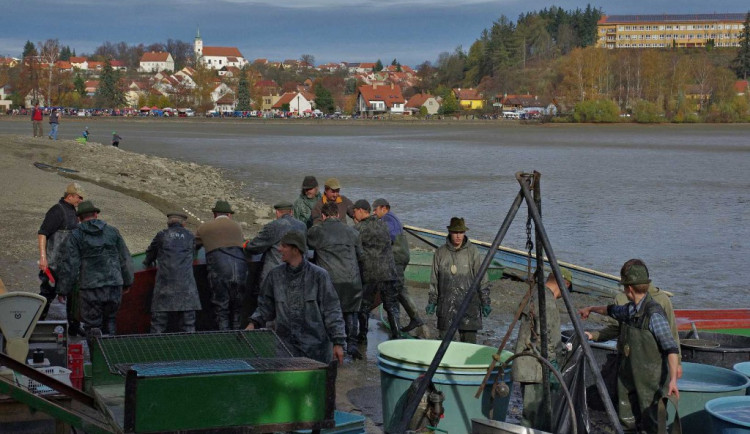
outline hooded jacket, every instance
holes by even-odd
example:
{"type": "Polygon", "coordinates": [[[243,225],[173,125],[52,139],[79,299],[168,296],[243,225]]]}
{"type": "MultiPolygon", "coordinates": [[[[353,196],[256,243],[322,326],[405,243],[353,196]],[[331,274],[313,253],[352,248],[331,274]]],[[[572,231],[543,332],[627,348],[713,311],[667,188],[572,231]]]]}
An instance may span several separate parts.
{"type": "Polygon", "coordinates": [[[152,266],[156,261],[157,271],[151,307],[151,312],[194,311],[201,310],[201,305],[196,283],[193,273],[193,263],[195,238],[191,232],[183,227],[180,223],[171,223],[168,227],[157,234],[146,251],[146,259],[142,262],[147,266],[152,266]]]}
{"type": "Polygon", "coordinates": [[[98,219],[93,219],[81,223],[70,235],[65,246],[65,253],[58,281],[57,290],[60,295],[68,295],[77,281],[81,290],[111,286],[122,286],[126,287],[132,285],[134,276],[132,258],[124,240],[117,229],[98,219]]]}
{"type": "MultiPolygon", "coordinates": [[[[439,247],[434,254],[428,297],[429,303],[437,305],[438,330],[447,330],[454,318],[481,265],[482,260],[476,247],[465,237],[463,244],[457,248],[447,239],[445,244],[439,247]]],[[[482,279],[480,286],[459,326],[459,330],[480,330],[482,325],[481,306],[490,304],[487,275],[485,274],[482,279]]]]}

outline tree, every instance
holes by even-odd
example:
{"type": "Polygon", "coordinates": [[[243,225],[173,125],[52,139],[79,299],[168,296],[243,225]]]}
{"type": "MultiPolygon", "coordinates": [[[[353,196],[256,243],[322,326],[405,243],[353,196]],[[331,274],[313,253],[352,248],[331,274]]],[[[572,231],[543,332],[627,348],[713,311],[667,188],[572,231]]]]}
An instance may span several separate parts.
{"type": "Polygon", "coordinates": [[[83,78],[80,74],[76,74],[76,76],[74,80],[74,88],[77,93],[82,97],[86,97],[86,93],[85,82],[83,78]]]}
{"type": "Polygon", "coordinates": [[[334,101],[331,92],[320,84],[316,84],[314,88],[315,98],[315,104],[317,108],[325,113],[332,113],[335,108],[334,101]]]}
{"type": "Polygon", "coordinates": [[[459,104],[457,99],[454,93],[449,89],[444,95],[442,104],[440,108],[440,114],[451,115],[459,110],[459,104]]]}
{"type": "Polygon", "coordinates": [[[203,114],[214,108],[214,103],[211,97],[211,94],[215,88],[215,84],[214,80],[216,76],[215,72],[207,67],[203,62],[197,62],[194,73],[192,78],[195,83],[195,87],[193,89],[193,100],[197,111],[203,114]]]}
{"type": "Polygon", "coordinates": [[[47,39],[44,43],[40,43],[41,50],[40,55],[42,62],[46,65],[48,69],[47,92],[47,106],[51,106],[51,91],[53,79],[53,72],[55,68],[55,64],[59,58],[60,51],[59,42],[57,39],[47,39]]]}
{"type": "Polygon", "coordinates": [[[100,82],[95,94],[95,101],[97,106],[105,108],[118,108],[125,105],[125,98],[124,93],[120,86],[120,74],[112,69],[110,60],[106,58],[100,77],[100,82]]]}
{"type": "Polygon", "coordinates": [[[313,55],[309,54],[302,54],[300,58],[300,61],[305,64],[309,65],[310,67],[314,67],[315,65],[315,58],[313,55]]]}
{"type": "Polygon", "coordinates": [[[740,46],[738,50],[737,56],[732,62],[732,68],[738,77],[746,80],[750,74],[750,12],[748,12],[744,23],[742,34],[739,41],[740,46]]]}
{"type": "Polygon", "coordinates": [[[383,70],[383,65],[380,59],[378,59],[373,70],[374,72],[378,72],[383,70]]]}
{"type": "Polygon", "coordinates": [[[247,111],[252,110],[250,93],[247,76],[247,70],[244,66],[240,74],[237,91],[237,96],[238,102],[235,110],[243,111],[247,111]]]}
{"type": "Polygon", "coordinates": [[[23,58],[25,58],[35,56],[38,54],[35,46],[32,42],[27,40],[27,41],[24,46],[22,57],[23,58]]]}
{"type": "Polygon", "coordinates": [[[72,55],[73,56],[72,52],[69,46],[63,46],[60,51],[60,60],[67,61],[71,60],[70,59],[72,55]]]}

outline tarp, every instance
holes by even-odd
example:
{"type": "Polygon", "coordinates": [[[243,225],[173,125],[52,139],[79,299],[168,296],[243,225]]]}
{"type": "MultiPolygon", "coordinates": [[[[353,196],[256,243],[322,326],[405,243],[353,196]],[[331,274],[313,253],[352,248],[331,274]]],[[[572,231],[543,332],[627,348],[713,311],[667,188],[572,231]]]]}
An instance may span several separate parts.
{"type": "Polygon", "coordinates": [[[150,111],[151,109],[150,107],[146,106],[139,108],[140,111],[150,111]]]}

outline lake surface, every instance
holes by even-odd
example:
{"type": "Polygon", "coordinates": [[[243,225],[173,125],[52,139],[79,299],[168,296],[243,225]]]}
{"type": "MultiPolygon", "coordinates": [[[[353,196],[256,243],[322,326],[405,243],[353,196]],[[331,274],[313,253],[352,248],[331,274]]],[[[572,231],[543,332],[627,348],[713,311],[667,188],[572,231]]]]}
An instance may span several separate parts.
{"type": "MultiPolygon", "coordinates": [[[[750,255],[750,125],[564,125],[522,126],[509,122],[425,123],[309,123],[220,120],[215,121],[98,119],[63,123],[60,128],[61,139],[77,137],[86,121],[91,131],[91,140],[109,143],[114,129],[122,136],[121,149],[212,165],[226,169],[231,176],[244,182],[247,195],[270,203],[296,199],[304,175],[315,175],[321,184],[329,177],[340,178],[343,194],[353,200],[384,197],[390,201],[392,209],[405,223],[442,231],[453,215],[465,217],[470,237],[491,242],[519,189],[515,172],[542,172],[543,221],[558,259],[617,275],[624,260],[635,257],[645,260],[656,285],[674,292],[676,308],[717,307],[747,307],[749,293],[747,260],[750,255]]],[[[524,247],[526,210],[522,207],[503,244],[518,248],[524,247]]],[[[30,122],[0,122],[0,132],[31,134],[30,122]]]]}

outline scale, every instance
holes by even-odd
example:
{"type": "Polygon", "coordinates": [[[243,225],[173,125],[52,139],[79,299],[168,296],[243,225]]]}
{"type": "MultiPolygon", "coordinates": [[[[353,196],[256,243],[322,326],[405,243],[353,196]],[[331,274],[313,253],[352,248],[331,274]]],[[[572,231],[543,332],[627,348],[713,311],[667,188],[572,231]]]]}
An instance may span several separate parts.
{"type": "Polygon", "coordinates": [[[15,360],[24,363],[29,350],[29,340],[41,315],[44,306],[47,300],[41,295],[24,292],[13,292],[0,295],[0,330],[5,340],[5,353],[15,360]]]}

